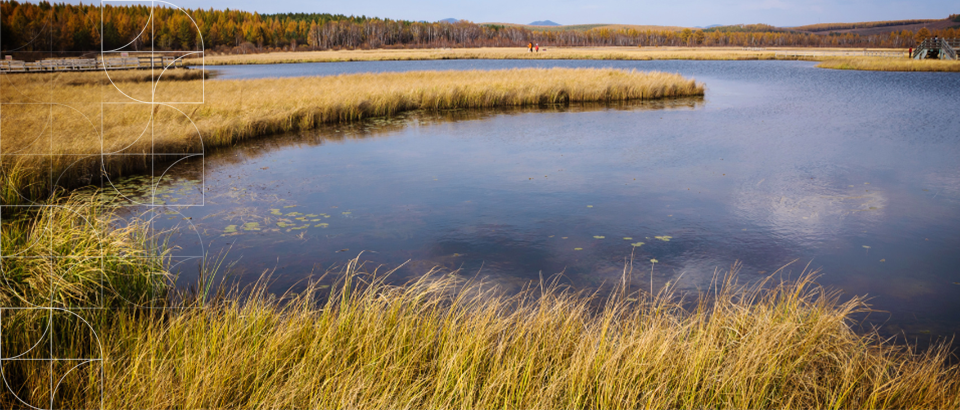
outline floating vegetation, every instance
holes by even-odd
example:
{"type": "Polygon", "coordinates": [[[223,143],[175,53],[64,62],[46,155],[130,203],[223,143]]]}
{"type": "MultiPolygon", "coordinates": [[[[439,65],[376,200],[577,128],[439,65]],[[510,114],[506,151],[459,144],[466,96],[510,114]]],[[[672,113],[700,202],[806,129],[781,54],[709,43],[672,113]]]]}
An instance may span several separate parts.
{"type": "Polygon", "coordinates": [[[293,208],[298,206],[296,205],[287,205],[282,208],[293,208]]]}
{"type": "Polygon", "coordinates": [[[639,247],[645,244],[644,242],[637,242],[635,243],[631,243],[631,246],[635,247],[639,247]]]}
{"type": "Polygon", "coordinates": [[[228,234],[231,233],[236,233],[237,231],[237,225],[228,225],[224,230],[223,232],[228,234]]]}
{"type": "Polygon", "coordinates": [[[665,235],[663,236],[655,236],[654,238],[662,241],[667,242],[669,241],[674,237],[665,235]]]}
{"type": "Polygon", "coordinates": [[[584,249],[583,248],[577,247],[573,249],[576,251],[580,251],[584,249]]]}
{"type": "Polygon", "coordinates": [[[650,259],[650,262],[654,264],[657,263],[658,263],[660,262],[656,259],[650,259]]]}
{"type": "Polygon", "coordinates": [[[288,213],[284,216],[300,216],[304,214],[297,212],[291,212],[289,213],[288,213]]]}
{"type": "Polygon", "coordinates": [[[289,228],[292,230],[300,230],[305,229],[311,226],[309,225],[311,224],[306,224],[308,225],[298,226],[300,227],[295,227],[289,228]]]}
{"type": "Polygon", "coordinates": [[[629,240],[627,241],[634,239],[631,237],[623,237],[623,240],[629,240]]]}
{"type": "Polygon", "coordinates": [[[605,239],[605,236],[598,236],[596,235],[592,237],[595,239],[605,239]]]}
{"type": "Polygon", "coordinates": [[[289,226],[292,226],[292,224],[287,224],[289,223],[282,221],[280,221],[276,223],[277,226],[281,228],[285,228],[289,226]]]}
{"type": "Polygon", "coordinates": [[[257,231],[261,230],[258,222],[248,222],[243,225],[242,229],[246,231],[257,231]]]}
{"type": "Polygon", "coordinates": [[[344,211],[346,212],[341,212],[341,214],[345,215],[349,215],[352,213],[348,211],[344,211]]]}
{"type": "Polygon", "coordinates": [[[320,224],[316,224],[315,227],[324,228],[326,228],[330,225],[327,223],[318,223],[320,224]]]}
{"type": "Polygon", "coordinates": [[[283,215],[281,211],[280,213],[280,209],[271,208],[270,210],[272,215],[281,216],[283,215]]]}
{"type": "Polygon", "coordinates": [[[593,208],[593,205],[588,205],[585,207],[589,208],[593,208]]]}

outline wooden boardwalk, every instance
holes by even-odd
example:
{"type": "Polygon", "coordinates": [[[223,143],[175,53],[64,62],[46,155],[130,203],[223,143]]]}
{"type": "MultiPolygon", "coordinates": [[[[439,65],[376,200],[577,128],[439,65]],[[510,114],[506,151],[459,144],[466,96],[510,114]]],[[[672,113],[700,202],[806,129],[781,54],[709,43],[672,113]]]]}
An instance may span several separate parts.
{"type": "Polygon", "coordinates": [[[182,58],[171,56],[134,56],[136,57],[92,58],[74,58],[50,59],[28,62],[17,60],[0,60],[0,73],[39,72],[80,71],[110,70],[145,69],[153,68],[158,69],[186,68],[182,58]]]}

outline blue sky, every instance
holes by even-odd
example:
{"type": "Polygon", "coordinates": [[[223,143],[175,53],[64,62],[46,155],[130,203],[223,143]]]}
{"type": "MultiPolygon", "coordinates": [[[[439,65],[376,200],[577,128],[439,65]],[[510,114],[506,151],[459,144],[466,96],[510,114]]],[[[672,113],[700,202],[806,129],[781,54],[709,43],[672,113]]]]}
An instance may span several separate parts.
{"type": "Polygon", "coordinates": [[[820,23],[912,19],[936,19],[960,12],[960,0],[923,0],[917,1],[869,0],[689,0],[685,1],[615,0],[496,0],[474,1],[424,0],[409,1],[385,0],[327,1],[295,0],[168,0],[182,7],[195,8],[232,8],[266,13],[289,12],[325,12],[352,15],[364,15],[397,19],[433,21],[452,17],[478,22],[528,23],[537,20],[551,20],[563,24],[611,23],[624,24],[699,26],[717,24],[762,23],[780,26],[791,26],[820,23]]]}

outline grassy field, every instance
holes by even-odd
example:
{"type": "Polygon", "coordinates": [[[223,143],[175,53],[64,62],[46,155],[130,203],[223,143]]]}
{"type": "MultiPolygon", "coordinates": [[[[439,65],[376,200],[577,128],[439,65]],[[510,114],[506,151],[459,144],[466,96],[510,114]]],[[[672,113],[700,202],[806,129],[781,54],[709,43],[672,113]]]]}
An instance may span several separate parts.
{"type": "Polygon", "coordinates": [[[360,74],[320,77],[218,81],[183,80],[158,83],[137,82],[145,77],[139,72],[112,73],[113,84],[104,85],[103,73],[22,74],[0,76],[4,119],[0,133],[0,169],[3,178],[0,199],[6,204],[22,203],[49,195],[52,186],[70,186],[98,181],[101,165],[110,174],[149,170],[155,159],[170,160],[248,139],[287,131],[312,128],[325,123],[343,123],[407,111],[530,106],[658,99],[704,95],[704,85],[676,74],[636,72],[607,69],[516,69],[495,71],[467,71],[360,74]],[[151,100],[170,104],[150,104],[151,100]]]}
{"type": "MultiPolygon", "coordinates": [[[[437,49],[355,50],[300,52],[286,52],[239,55],[208,55],[205,59],[205,65],[278,64],[289,63],[361,61],[424,60],[453,59],[576,59],[599,60],[769,60],[777,59],[776,52],[781,51],[850,51],[850,49],[806,48],[767,48],[759,50],[748,50],[738,47],[593,47],[559,48],[549,47],[541,48],[540,53],[531,53],[525,48],[465,48],[437,49]]],[[[200,65],[200,58],[186,61],[192,65],[200,65]]],[[[883,50],[878,51],[898,51],[906,55],[906,50],[883,50]]]]}
{"type": "MultiPolygon", "coordinates": [[[[837,294],[818,287],[808,273],[792,283],[771,275],[764,283],[738,284],[735,273],[717,276],[714,285],[698,294],[680,295],[668,287],[652,293],[645,290],[645,269],[624,268],[621,282],[604,297],[565,289],[549,281],[533,284],[518,295],[507,295],[462,273],[428,272],[416,281],[397,287],[384,282],[390,272],[369,272],[357,260],[298,294],[274,295],[264,292],[264,282],[242,291],[196,285],[194,292],[174,291],[161,298],[144,298],[144,285],[108,292],[102,302],[111,308],[74,315],[58,311],[5,311],[2,318],[6,331],[0,335],[5,354],[23,354],[21,358],[41,358],[45,349],[29,349],[40,341],[62,358],[103,358],[99,361],[51,365],[43,361],[5,361],[4,377],[13,392],[0,393],[0,408],[49,404],[51,380],[58,380],[54,408],[623,408],[957,408],[960,404],[960,368],[947,364],[943,346],[919,354],[854,331],[851,316],[868,308],[858,297],[841,303],[837,294]],[[158,309],[146,309],[128,301],[151,300],[158,309]],[[45,334],[50,328],[59,335],[52,341],[45,334]]],[[[46,222],[47,229],[19,228],[23,239],[14,251],[30,253],[28,244],[67,239],[100,244],[105,234],[130,254],[122,257],[137,261],[150,252],[145,225],[134,221],[127,230],[107,232],[84,228],[87,220],[112,221],[108,209],[84,209],[84,202],[70,201],[41,210],[34,220],[46,222]]],[[[84,267],[85,274],[148,284],[167,274],[153,266],[131,270],[136,263],[84,267]]],[[[90,296],[104,293],[97,281],[70,281],[74,290],[56,301],[67,305],[92,303],[90,296]]],[[[49,296],[49,288],[28,287],[0,290],[6,300],[39,300],[49,296]]],[[[22,259],[11,259],[4,268],[22,272],[21,283],[41,282],[46,270],[20,267],[22,259]]]]}
{"type": "MultiPolygon", "coordinates": [[[[773,59],[776,51],[747,51],[740,48],[626,47],[588,47],[564,48],[544,47],[537,53],[531,53],[525,48],[480,48],[365,50],[298,52],[207,56],[204,61],[208,65],[264,64],[316,62],[361,61],[413,60],[459,59],[586,59],[609,60],[653,60],[674,59],[697,60],[742,60],[773,59]]],[[[192,65],[198,65],[200,60],[195,59],[186,61],[192,65]]]]}
{"type": "Polygon", "coordinates": [[[942,60],[921,60],[861,57],[862,58],[833,58],[825,59],[816,66],[822,68],[849,70],[880,71],[905,71],[928,72],[960,72],[960,61],[942,60]]]}

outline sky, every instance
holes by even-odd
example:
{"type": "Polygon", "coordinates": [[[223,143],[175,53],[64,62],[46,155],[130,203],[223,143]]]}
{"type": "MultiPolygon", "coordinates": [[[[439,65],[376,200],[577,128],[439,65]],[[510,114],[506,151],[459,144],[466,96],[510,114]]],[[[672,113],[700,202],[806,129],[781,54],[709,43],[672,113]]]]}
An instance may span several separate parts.
{"type": "Polygon", "coordinates": [[[597,23],[680,26],[692,27],[697,26],[762,23],[785,27],[820,23],[915,19],[940,19],[960,12],[960,0],[930,0],[908,1],[882,0],[685,0],[681,1],[619,0],[495,0],[473,1],[425,0],[353,0],[349,1],[283,0],[166,0],[183,8],[227,8],[268,13],[293,12],[319,12],[352,15],[362,15],[395,19],[433,21],[449,18],[463,19],[478,23],[497,22],[526,24],[538,20],[550,20],[562,24],[586,24],[597,23]]]}

